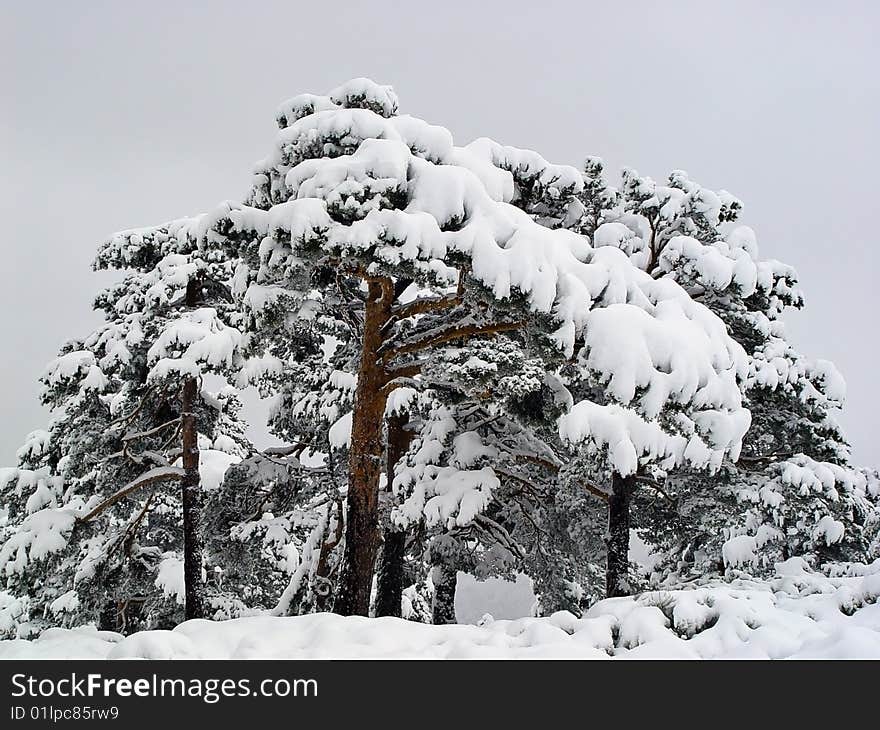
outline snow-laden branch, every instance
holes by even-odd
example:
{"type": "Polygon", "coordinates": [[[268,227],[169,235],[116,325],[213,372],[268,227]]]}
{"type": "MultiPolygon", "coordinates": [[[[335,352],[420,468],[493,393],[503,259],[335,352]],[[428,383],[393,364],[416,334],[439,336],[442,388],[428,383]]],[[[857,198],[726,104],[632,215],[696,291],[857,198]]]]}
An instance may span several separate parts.
{"type": "Polygon", "coordinates": [[[146,430],[125,435],[122,439],[123,442],[127,442],[151,436],[161,432],[167,428],[179,425],[179,419],[175,418],[153,428],[146,430]]]}
{"type": "Polygon", "coordinates": [[[432,332],[424,336],[409,340],[392,347],[385,352],[382,357],[383,362],[388,362],[397,357],[416,352],[460,339],[483,336],[517,330],[524,326],[524,322],[520,321],[513,322],[498,322],[480,325],[476,324],[460,325],[432,332]]]}
{"type": "Polygon", "coordinates": [[[462,303],[463,299],[460,294],[435,297],[426,297],[418,298],[410,302],[393,307],[391,313],[391,321],[409,318],[421,314],[434,313],[444,311],[455,307],[462,303]]]}
{"type": "Polygon", "coordinates": [[[88,522],[124,497],[140,489],[158,482],[183,478],[185,473],[183,469],[178,467],[164,466],[146,472],[129,483],[99,504],[84,516],[77,518],[81,522],[88,522]]]}

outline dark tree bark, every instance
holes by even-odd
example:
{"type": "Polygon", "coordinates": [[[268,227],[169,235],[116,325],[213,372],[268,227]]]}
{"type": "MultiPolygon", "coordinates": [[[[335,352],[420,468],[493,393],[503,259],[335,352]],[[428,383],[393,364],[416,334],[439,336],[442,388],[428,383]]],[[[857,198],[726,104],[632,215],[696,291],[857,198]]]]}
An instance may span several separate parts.
{"type": "Polygon", "coordinates": [[[407,536],[407,531],[389,528],[384,531],[381,557],[377,574],[377,597],[375,609],[375,616],[387,616],[402,617],[402,597],[404,585],[404,561],[407,536]]]}
{"type": "Polygon", "coordinates": [[[193,378],[188,378],[183,385],[181,422],[182,426],[183,463],[184,473],[181,484],[183,517],[184,552],[185,614],[186,619],[205,617],[205,588],[202,576],[202,555],[203,549],[201,523],[202,498],[199,471],[199,459],[198,436],[194,410],[197,398],[197,381],[193,378]]]}
{"type": "MultiPolygon", "coordinates": [[[[404,563],[407,532],[389,525],[384,531],[381,556],[377,578],[377,597],[375,609],[376,616],[402,616],[401,604],[404,585],[404,563]]],[[[406,414],[387,417],[386,477],[389,489],[393,480],[395,466],[405,454],[413,438],[413,433],[406,428],[410,417],[406,414]]]]}
{"type": "Polygon", "coordinates": [[[98,629],[102,631],[118,631],[119,627],[119,610],[116,600],[107,600],[104,604],[99,614],[98,623],[98,629]]]}
{"type": "Polygon", "coordinates": [[[383,390],[388,378],[380,360],[379,349],[384,342],[381,329],[390,316],[394,290],[390,278],[368,281],[368,296],[365,304],[363,346],[353,409],[351,439],[349,454],[349,485],[347,497],[346,542],[341,573],[334,604],[334,612],[344,615],[368,615],[374,567],[380,540],[378,501],[379,481],[382,470],[383,445],[381,435],[386,395],[383,390]]]}
{"type": "Polygon", "coordinates": [[[612,476],[612,492],[608,501],[608,523],[606,577],[606,598],[630,595],[631,589],[628,578],[629,570],[630,510],[631,501],[636,485],[636,475],[624,477],[614,472],[612,476]]]}
{"type": "Polygon", "coordinates": [[[434,586],[434,594],[432,604],[432,623],[436,625],[457,623],[455,608],[455,596],[457,580],[457,571],[454,567],[444,563],[440,563],[433,566],[432,571],[432,578],[434,586]]]}
{"type": "MultiPolygon", "coordinates": [[[[202,500],[199,467],[199,452],[197,422],[195,411],[199,396],[197,379],[188,377],[183,384],[181,399],[181,422],[182,456],[184,475],[181,481],[184,543],[185,619],[204,618],[206,614],[206,603],[205,586],[202,576],[203,541],[201,520],[202,500]]],[[[186,293],[186,306],[198,306],[201,287],[195,280],[189,282],[186,293]]]]}

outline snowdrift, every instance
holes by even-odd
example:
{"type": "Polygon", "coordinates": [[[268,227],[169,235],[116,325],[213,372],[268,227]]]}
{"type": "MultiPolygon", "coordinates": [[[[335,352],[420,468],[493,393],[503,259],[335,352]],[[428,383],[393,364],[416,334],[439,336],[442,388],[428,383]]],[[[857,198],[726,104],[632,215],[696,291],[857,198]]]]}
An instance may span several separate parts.
{"type": "Polygon", "coordinates": [[[809,571],[803,561],[795,558],[777,565],[777,578],[767,582],[742,579],[726,583],[716,582],[684,589],[648,592],[635,597],[601,600],[582,619],[564,611],[548,617],[493,621],[488,615],[477,625],[432,626],[393,618],[374,619],[321,614],[290,617],[257,616],[220,622],[190,620],[169,631],[143,631],[127,637],[89,627],[46,630],[37,640],[0,641],[0,658],[430,658],[880,658],[880,559],[869,565],[843,565],[826,577],[809,571]]]}

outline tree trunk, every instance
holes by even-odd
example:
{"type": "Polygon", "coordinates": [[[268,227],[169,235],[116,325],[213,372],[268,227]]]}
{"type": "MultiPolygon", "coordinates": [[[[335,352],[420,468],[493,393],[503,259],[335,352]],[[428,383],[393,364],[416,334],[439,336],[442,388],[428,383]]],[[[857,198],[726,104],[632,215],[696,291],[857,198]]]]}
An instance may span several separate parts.
{"type": "Polygon", "coordinates": [[[181,421],[184,475],[182,481],[182,498],[184,549],[185,619],[204,618],[206,613],[205,587],[202,575],[202,555],[203,551],[201,521],[201,490],[199,470],[199,458],[198,435],[194,410],[198,396],[198,384],[196,379],[188,378],[184,383],[181,401],[182,407],[181,421]]]}
{"type": "Polygon", "coordinates": [[[381,329],[389,317],[393,296],[393,286],[390,279],[369,280],[364,320],[363,344],[352,418],[351,440],[349,454],[349,481],[347,501],[345,553],[333,610],[341,615],[368,615],[374,567],[380,540],[378,503],[379,481],[382,470],[383,446],[381,436],[386,398],[382,390],[386,382],[386,375],[379,361],[378,351],[383,341],[381,329]]]}
{"type": "Polygon", "coordinates": [[[455,608],[455,596],[457,580],[457,570],[445,563],[440,563],[432,567],[432,579],[434,586],[434,594],[432,604],[432,623],[436,625],[457,623],[455,608]]]}
{"type": "MultiPolygon", "coordinates": [[[[404,580],[404,563],[407,534],[405,530],[397,529],[392,524],[384,530],[382,550],[377,579],[377,597],[375,611],[376,616],[391,616],[400,617],[402,613],[401,605],[404,580]]],[[[413,438],[413,433],[406,428],[409,420],[408,413],[387,417],[386,477],[389,493],[394,476],[394,467],[405,454],[413,438]]]]}
{"type": "MultiPolygon", "coordinates": [[[[184,473],[181,484],[182,490],[182,513],[184,540],[184,565],[185,619],[204,618],[206,614],[206,593],[202,573],[203,544],[201,519],[202,501],[199,467],[200,456],[199,452],[197,422],[195,410],[199,396],[197,379],[189,378],[184,381],[181,398],[181,420],[182,458],[184,473]]],[[[187,283],[185,304],[189,307],[197,307],[201,299],[202,283],[194,278],[187,283]]]]}
{"type": "Polygon", "coordinates": [[[377,597],[375,609],[375,616],[387,616],[402,617],[402,597],[404,585],[404,562],[407,534],[404,530],[389,528],[384,533],[382,550],[377,579],[377,597]]]}
{"type": "Polygon", "coordinates": [[[636,483],[634,475],[623,477],[615,472],[612,476],[612,491],[608,503],[608,523],[606,575],[606,598],[630,595],[631,589],[628,578],[629,568],[630,506],[636,483]]]}

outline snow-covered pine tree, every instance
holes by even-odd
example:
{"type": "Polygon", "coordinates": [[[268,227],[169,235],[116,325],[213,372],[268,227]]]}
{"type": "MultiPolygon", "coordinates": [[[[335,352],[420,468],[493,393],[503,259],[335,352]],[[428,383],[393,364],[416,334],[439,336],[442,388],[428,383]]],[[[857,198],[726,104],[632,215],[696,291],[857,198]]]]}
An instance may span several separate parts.
{"type": "Polygon", "coordinates": [[[664,330],[665,318],[661,306],[656,327],[640,311],[616,306],[597,311],[586,333],[584,344],[568,374],[568,385],[576,404],[559,420],[562,439],[581,446],[586,456],[586,479],[595,478],[596,469],[607,474],[608,527],[606,565],[606,594],[610,597],[630,593],[629,556],[632,498],[642,483],[662,491],[656,481],[659,474],[681,465],[716,471],[726,455],[736,458],[749,423],[749,412],[742,408],[736,380],[744,376],[745,358],[741,348],[729,346],[723,361],[728,369],[718,375],[719,343],[701,342],[686,328],[664,330]],[[609,348],[610,332],[623,332],[628,342],[609,348]],[[655,330],[649,334],[640,328],[644,324],[655,330]]]}
{"type": "MultiPolygon", "coordinates": [[[[575,554],[589,555],[591,540],[583,538],[579,550],[571,550],[574,535],[585,538],[584,525],[595,526],[595,513],[582,497],[588,493],[614,505],[615,491],[593,483],[610,472],[619,483],[622,470],[688,463],[717,469],[725,452],[736,445],[748,423],[748,415],[739,409],[733,371],[725,384],[703,374],[705,389],[674,401],[660,419],[614,405],[614,387],[627,378],[642,378],[639,409],[649,409],[651,385],[667,392],[683,379],[675,368],[711,371],[713,351],[707,348],[702,357],[692,349],[684,359],[663,354],[663,346],[687,352],[687,341],[668,338],[652,350],[631,348],[633,357],[606,364],[601,349],[606,331],[594,323],[595,331],[588,332],[578,361],[563,366],[560,377],[548,372],[546,359],[528,360],[513,335],[497,337],[494,341],[475,340],[456,348],[449,348],[423,367],[420,384],[438,399],[426,418],[406,464],[399,469],[393,484],[405,497],[394,517],[403,524],[424,520],[429,528],[441,528],[429,547],[434,569],[436,623],[450,620],[455,570],[467,570],[485,576],[528,566],[541,574],[545,605],[565,604],[577,610],[586,584],[594,582],[586,564],[575,569],[575,554]],[[587,453],[578,459],[567,453],[565,442],[588,442],[587,453]],[[652,383],[648,362],[668,363],[652,383]],[[575,519],[561,520],[560,506],[577,507],[575,519]],[[547,432],[563,410],[561,435],[547,432]],[[619,382],[598,377],[594,372],[615,372],[619,382]],[[582,401],[575,406],[566,381],[582,401]],[[707,433],[719,440],[706,443],[700,436],[707,433]],[[572,499],[572,485],[582,499],[572,499]],[[624,463],[631,453],[633,466],[624,463]]],[[[621,590],[628,573],[629,492],[617,500],[617,511],[609,515],[611,534],[619,539],[609,546],[609,591],[621,590]]],[[[731,362],[742,354],[732,347],[731,362]]]]}
{"type": "MultiPolygon", "coordinates": [[[[341,88],[316,104],[314,96],[293,100],[280,116],[283,128],[277,153],[264,167],[265,172],[252,198],[253,202],[273,201],[271,216],[275,219],[286,205],[326,216],[313,230],[325,243],[276,240],[276,249],[261,261],[260,275],[278,276],[278,266],[271,260],[286,249],[311,255],[310,266],[317,268],[331,263],[349,284],[350,308],[357,312],[361,356],[357,372],[357,397],[352,419],[345,561],[335,608],[343,612],[366,612],[377,546],[378,489],[383,449],[381,438],[385,400],[393,388],[417,374],[419,366],[414,363],[388,368],[395,355],[410,356],[455,340],[514,327],[514,323],[470,316],[465,306],[463,280],[461,289],[403,304],[395,301],[405,288],[401,283],[414,280],[436,289],[455,287],[459,282],[455,270],[433,270],[424,253],[406,252],[396,261],[387,260],[383,249],[400,248],[404,242],[386,228],[385,213],[397,210],[398,225],[423,221],[438,235],[457,218],[464,218],[463,200],[447,211],[441,199],[440,221],[428,210],[417,216],[407,189],[407,167],[423,165],[425,173],[448,172],[435,163],[453,151],[448,132],[411,118],[396,116],[396,100],[388,89],[360,80],[341,88]],[[400,336],[413,330],[412,320],[417,316],[432,323],[404,343],[400,336]],[[365,235],[370,241],[335,241],[335,236],[365,235]],[[310,160],[315,136],[322,141],[320,158],[310,160]],[[401,352],[394,350],[395,338],[404,346],[401,352]]],[[[558,181],[549,179],[540,187],[540,176],[526,160],[516,160],[516,167],[529,182],[528,197],[538,202],[558,181]]],[[[434,189],[446,198],[445,183],[457,184],[450,174],[443,181],[434,176],[434,189]]],[[[505,152],[485,139],[480,144],[484,157],[505,152]]],[[[548,204],[541,208],[549,216],[557,209],[548,204]]],[[[564,169],[570,186],[578,180],[564,169]]],[[[294,214],[292,224],[301,225],[294,214]]],[[[433,266],[444,266],[440,258],[433,266]]]]}
{"type": "Polygon", "coordinates": [[[685,570],[709,571],[743,567],[760,574],[773,569],[773,563],[798,555],[817,565],[831,559],[866,560],[871,541],[873,504],[879,496],[867,472],[852,467],[848,444],[832,412],[844,404],[845,383],[831,362],[806,360],[788,341],[781,316],[787,307],[799,308],[804,303],[794,271],[776,261],[759,261],[753,232],[739,227],[707,247],[690,238],[673,239],[660,265],[689,286],[698,286],[700,296],[727,321],[734,335],[750,349],[751,363],[746,395],[754,419],[740,461],[724,470],[726,488],[714,490],[709,500],[699,481],[680,480],[678,487],[680,510],[692,511],[697,502],[703,519],[678,536],[686,560],[685,570]]]}
{"type": "Polygon", "coordinates": [[[223,488],[210,496],[210,550],[226,615],[237,615],[258,608],[291,615],[332,608],[344,539],[338,534],[344,527],[345,470],[359,351],[357,343],[358,317],[351,311],[350,299],[359,295],[329,267],[293,272],[283,287],[257,277],[260,268],[265,212],[228,202],[212,214],[218,221],[204,236],[203,246],[239,262],[232,282],[246,343],[239,383],[257,386],[262,396],[272,400],[269,423],[272,433],[290,445],[255,453],[227,473],[223,488]]]}
{"type": "Polygon", "coordinates": [[[120,233],[103,246],[95,265],[134,268],[134,272],[98,296],[95,306],[104,311],[106,323],[84,340],[68,343],[43,376],[42,400],[54,410],[49,432],[36,433],[18,453],[23,469],[8,471],[3,481],[14,528],[0,550],[0,569],[14,593],[29,597],[32,628],[53,617],[63,623],[92,622],[129,631],[141,626],[168,626],[178,622],[178,605],[189,599],[185,612],[204,614],[198,505],[198,438],[211,450],[201,455],[206,469],[224,467],[243,452],[242,430],[236,418],[238,402],[233,391],[201,392],[201,373],[233,366],[239,334],[222,320],[231,310],[222,295],[226,267],[204,259],[184,233],[193,222],[177,222],[155,230],[120,233]],[[190,487],[181,494],[181,482],[190,487]]]}
{"type": "MultiPolygon", "coordinates": [[[[391,89],[360,78],[322,97],[301,96],[284,105],[278,119],[281,128],[273,154],[261,163],[246,204],[227,204],[189,229],[197,250],[232,250],[241,261],[233,282],[251,319],[318,317],[330,292],[351,322],[353,351],[357,353],[353,407],[329,431],[330,440],[348,446],[345,551],[333,608],[342,613],[367,613],[379,537],[379,491],[385,453],[382,435],[388,397],[398,388],[411,386],[429,362],[452,346],[505,332],[520,332],[528,350],[546,360],[548,370],[567,360],[576,363],[581,380],[592,378],[600,392],[610,391],[617,404],[584,400],[569,412],[562,432],[571,441],[585,440],[608,452],[621,479],[629,476],[641,457],[651,460],[684,457],[713,463],[725,450],[736,450],[744,419],[735,382],[742,355],[718,319],[671,280],[655,281],[614,248],[593,248],[584,237],[568,229],[582,213],[582,176],[572,168],[550,164],[535,154],[483,140],[456,148],[448,131],[397,112],[397,101],[391,89]],[[401,282],[410,281],[433,294],[401,302],[401,282]],[[637,355],[632,362],[613,355],[632,349],[637,355]]],[[[495,482],[486,474],[443,496],[451,512],[466,513],[495,482]]]]}
{"type": "MultiPolygon", "coordinates": [[[[103,246],[96,260],[96,266],[104,268],[134,268],[137,273],[127,278],[126,306],[131,308],[143,285],[137,274],[147,277],[150,288],[140,308],[158,334],[147,353],[147,364],[152,366],[147,376],[148,385],[161,383],[163,388],[180,387],[179,443],[173,444],[180,451],[183,543],[184,602],[186,618],[202,618],[208,613],[203,566],[202,489],[199,468],[199,423],[196,412],[201,408],[203,375],[209,373],[236,378],[241,360],[241,333],[227,322],[239,320],[228,287],[233,263],[209,248],[199,246],[200,230],[211,222],[203,217],[173,222],[154,229],[117,234],[103,246]],[[163,272],[162,293],[153,281],[157,271],[163,272]]],[[[227,446],[236,456],[244,453],[247,444],[237,431],[238,442],[229,439],[227,446]]],[[[102,503],[86,516],[91,519],[104,508],[102,503]]],[[[135,440],[136,435],[128,434],[127,443],[135,440]]],[[[170,427],[163,424],[156,427],[160,431],[170,427]]]]}
{"type": "MultiPolygon", "coordinates": [[[[651,506],[644,512],[648,538],[672,556],[671,562],[688,575],[745,566],[758,571],[771,570],[775,561],[799,554],[814,563],[833,557],[867,558],[872,532],[872,501],[878,497],[871,473],[850,467],[849,447],[831,412],[842,405],[846,386],[831,362],[806,360],[788,341],[781,315],[786,309],[804,306],[795,270],[777,261],[759,259],[754,233],[746,227],[725,230],[738,218],[743,204],[726,192],[715,193],[695,183],[682,171],[673,172],[665,186],[625,169],[621,194],[594,219],[600,225],[592,227],[594,244],[616,246],[655,278],[671,277],[724,320],[732,336],[747,350],[750,363],[745,395],[753,419],[738,464],[726,463],[714,479],[681,469],[666,480],[674,508],[653,516],[651,506]]],[[[592,187],[603,191],[605,184],[599,169],[592,187]]]]}

